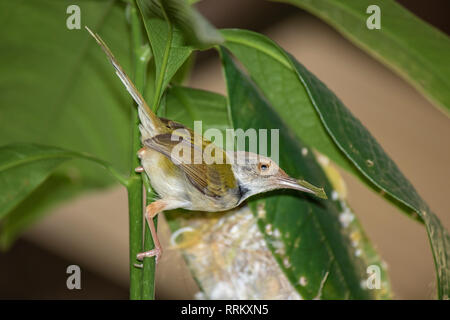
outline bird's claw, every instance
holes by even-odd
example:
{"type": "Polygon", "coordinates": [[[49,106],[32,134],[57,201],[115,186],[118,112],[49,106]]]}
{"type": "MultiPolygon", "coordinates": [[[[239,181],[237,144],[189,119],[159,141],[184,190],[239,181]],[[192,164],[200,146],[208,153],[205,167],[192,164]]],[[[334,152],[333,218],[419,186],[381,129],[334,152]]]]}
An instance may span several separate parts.
{"type": "Polygon", "coordinates": [[[140,173],[144,172],[144,168],[141,166],[139,166],[135,168],[135,172],[140,173]]]}
{"type": "Polygon", "coordinates": [[[144,155],[145,155],[146,149],[144,146],[143,148],[139,149],[137,153],[138,157],[141,159],[143,159],[144,155]]]}
{"type": "Polygon", "coordinates": [[[155,257],[155,260],[157,264],[162,254],[162,250],[159,248],[155,248],[153,249],[145,252],[139,253],[137,255],[137,260],[142,261],[143,261],[144,258],[149,257],[155,257]]]}

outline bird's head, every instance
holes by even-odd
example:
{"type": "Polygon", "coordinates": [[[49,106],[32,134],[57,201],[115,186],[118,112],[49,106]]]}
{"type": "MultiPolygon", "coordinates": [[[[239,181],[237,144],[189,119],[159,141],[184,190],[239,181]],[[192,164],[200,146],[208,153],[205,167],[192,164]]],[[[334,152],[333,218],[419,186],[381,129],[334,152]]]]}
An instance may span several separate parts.
{"type": "Polygon", "coordinates": [[[327,198],[323,188],[316,187],[303,180],[298,180],[291,177],[283,170],[270,158],[253,153],[239,151],[234,153],[233,171],[243,190],[244,195],[240,202],[253,195],[277,189],[292,189],[313,194],[320,198],[326,199],[327,198]]]}

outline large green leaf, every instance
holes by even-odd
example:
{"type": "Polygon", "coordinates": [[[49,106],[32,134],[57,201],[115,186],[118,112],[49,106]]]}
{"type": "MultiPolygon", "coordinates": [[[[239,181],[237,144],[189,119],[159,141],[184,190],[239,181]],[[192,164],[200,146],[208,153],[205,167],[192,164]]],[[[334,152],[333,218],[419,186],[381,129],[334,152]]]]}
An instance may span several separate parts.
{"type": "Polygon", "coordinates": [[[178,70],[174,76],[172,78],[171,82],[172,84],[181,85],[185,84],[188,81],[195,64],[195,52],[193,52],[190,56],[178,70]]]}
{"type": "Polygon", "coordinates": [[[281,2],[290,3],[308,11],[330,24],[350,40],[376,58],[390,67],[403,77],[439,107],[446,114],[450,116],[450,39],[443,33],[420,19],[392,0],[274,0],[281,2]],[[368,6],[377,5],[380,9],[381,29],[367,29],[366,22],[371,13],[366,13],[368,6]]]}
{"type": "Polygon", "coordinates": [[[151,102],[153,110],[159,107],[160,100],[165,88],[181,66],[186,62],[193,49],[185,44],[182,36],[177,28],[169,21],[152,14],[152,10],[153,6],[148,5],[154,1],[137,0],[137,2],[143,19],[152,51],[155,70],[155,80],[154,96],[151,102]]]}
{"type": "MultiPolygon", "coordinates": [[[[50,0],[18,2],[0,1],[0,11],[2,15],[0,35],[1,39],[0,58],[2,72],[0,76],[1,97],[0,114],[0,144],[19,142],[31,142],[58,146],[78,151],[84,151],[108,160],[121,170],[128,170],[129,156],[124,150],[129,150],[129,124],[130,98],[93,40],[85,30],[68,30],[65,26],[64,13],[67,7],[66,3],[50,0]]],[[[86,1],[79,4],[82,14],[83,24],[90,26],[102,35],[126,70],[130,70],[129,42],[123,40],[129,38],[123,7],[114,4],[114,1],[98,2],[86,1]]],[[[81,174],[97,180],[105,185],[109,183],[110,179],[98,175],[95,169],[82,165],[81,174]]]]}
{"type": "Polygon", "coordinates": [[[55,148],[44,148],[33,146],[24,145],[20,146],[8,146],[0,148],[0,219],[6,215],[13,208],[24,199],[38,186],[46,179],[55,168],[63,162],[73,157],[73,155],[55,148]]]}
{"type": "MultiPolygon", "coordinates": [[[[20,143],[34,143],[53,146],[91,154],[100,159],[109,160],[120,172],[128,171],[130,166],[130,112],[132,105],[130,97],[95,42],[85,30],[70,30],[66,28],[66,10],[69,4],[64,2],[51,0],[33,1],[0,1],[0,70],[0,145],[20,143]]],[[[74,160],[62,164],[58,170],[58,183],[44,183],[46,189],[55,196],[49,197],[37,196],[33,198],[33,205],[19,204],[10,216],[42,214],[42,208],[83,191],[107,187],[114,182],[111,176],[85,161],[74,160]],[[26,207],[26,213],[20,209],[26,207]],[[64,194],[64,198],[57,195],[64,194]]],[[[123,2],[117,1],[82,1],[77,3],[81,10],[82,25],[86,25],[101,34],[125,69],[129,72],[130,64],[129,35],[123,2]]],[[[25,197],[21,194],[7,206],[1,208],[3,212],[16,205],[18,200],[25,197]]],[[[13,224],[12,217],[7,224],[4,220],[4,226],[13,224]]]]}
{"type": "MultiPolygon", "coordinates": [[[[219,129],[224,137],[226,136],[226,129],[230,128],[226,103],[226,98],[219,94],[202,90],[177,86],[173,86],[167,90],[167,112],[166,117],[181,122],[194,130],[194,121],[201,121],[202,127],[202,133],[209,129],[219,129]]],[[[215,141],[216,144],[223,146],[225,141],[215,141]]]]}
{"type": "MultiPolygon", "coordinates": [[[[350,235],[346,229],[348,225],[342,226],[342,215],[353,215],[343,201],[318,199],[297,192],[281,191],[258,197],[249,201],[250,206],[255,215],[259,217],[258,224],[280,266],[297,291],[305,298],[310,299],[319,297],[325,299],[364,299],[377,297],[375,293],[362,287],[361,283],[366,276],[366,262],[356,254],[351,244],[350,235]],[[306,285],[301,279],[307,279],[306,285]]],[[[234,127],[245,129],[279,129],[280,166],[290,175],[300,179],[304,179],[315,185],[323,186],[330,198],[332,187],[323,171],[317,163],[312,152],[304,152],[300,141],[296,139],[253,84],[239,71],[226,51],[221,51],[229,97],[229,104],[234,127]]]]}
{"type": "Polygon", "coordinates": [[[86,188],[85,184],[80,182],[78,177],[56,170],[56,173],[51,174],[49,177],[2,219],[0,223],[0,250],[7,250],[19,236],[25,230],[45,215],[53,207],[59,203],[82,193],[86,188]]]}
{"type": "MultiPolygon", "coordinates": [[[[124,185],[127,182],[107,163],[89,155],[77,152],[69,151],[60,148],[28,144],[17,144],[0,147],[0,221],[6,216],[8,219],[8,223],[2,227],[2,241],[3,246],[10,243],[10,238],[14,237],[17,232],[21,230],[20,226],[10,230],[9,225],[22,225],[25,223],[17,223],[17,219],[24,220],[23,216],[29,217],[34,215],[35,210],[25,210],[25,207],[32,208],[32,203],[28,206],[22,206],[24,211],[19,210],[14,214],[9,213],[14,209],[25,199],[37,189],[62,163],[72,159],[82,159],[92,161],[111,171],[124,185]],[[8,232],[8,236],[5,238],[4,232],[8,232]]],[[[54,177],[51,184],[47,184],[45,189],[48,191],[55,191],[55,187],[60,187],[67,183],[70,187],[70,191],[74,191],[72,182],[67,181],[68,177],[60,175],[58,180],[54,177]]],[[[51,193],[40,199],[34,196],[34,199],[38,199],[41,203],[38,207],[42,207],[42,202],[48,202],[47,198],[51,193]]],[[[61,191],[67,194],[65,188],[61,188],[55,196],[61,197],[61,191]]],[[[42,196],[42,192],[38,193],[42,196]]]]}
{"type": "Polygon", "coordinates": [[[158,17],[163,20],[167,19],[183,33],[184,43],[199,49],[205,49],[217,44],[223,43],[223,39],[221,35],[196,9],[191,6],[195,1],[189,2],[185,0],[138,0],[139,7],[141,8],[147,17],[158,17]]]}
{"type": "Polygon", "coordinates": [[[426,225],[435,261],[438,278],[439,297],[447,297],[450,290],[450,238],[439,220],[431,211],[399,169],[365,128],[330,90],[301,64],[270,40],[263,36],[249,31],[233,30],[223,30],[226,40],[225,44],[241,61],[284,121],[310,146],[315,148],[346,169],[360,177],[370,186],[388,195],[387,199],[391,200],[409,213],[414,211],[426,225]]]}
{"type": "MultiPolygon", "coordinates": [[[[154,110],[158,109],[165,89],[174,76],[178,75],[182,77],[183,69],[189,70],[191,62],[188,59],[194,49],[205,48],[223,42],[223,38],[220,33],[189,4],[183,0],[136,0],[141,14],[151,47],[154,59],[155,77],[153,95],[151,105],[154,110]]],[[[176,77],[175,81],[180,81],[176,77]]]]}

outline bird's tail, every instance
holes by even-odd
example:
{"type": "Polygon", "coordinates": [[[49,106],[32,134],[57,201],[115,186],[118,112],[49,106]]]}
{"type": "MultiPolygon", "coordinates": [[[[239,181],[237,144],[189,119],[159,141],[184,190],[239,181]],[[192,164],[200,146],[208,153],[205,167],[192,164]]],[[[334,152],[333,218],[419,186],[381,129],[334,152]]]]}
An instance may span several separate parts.
{"type": "Polygon", "coordinates": [[[139,118],[141,123],[139,126],[142,142],[152,137],[158,133],[158,127],[162,125],[161,121],[159,119],[149,107],[142,96],[137,89],[118,62],[106,44],[99,35],[94,33],[86,26],[87,31],[88,31],[100,46],[107,56],[109,60],[115,69],[117,75],[120,79],[138,106],[138,110],[139,118]]]}

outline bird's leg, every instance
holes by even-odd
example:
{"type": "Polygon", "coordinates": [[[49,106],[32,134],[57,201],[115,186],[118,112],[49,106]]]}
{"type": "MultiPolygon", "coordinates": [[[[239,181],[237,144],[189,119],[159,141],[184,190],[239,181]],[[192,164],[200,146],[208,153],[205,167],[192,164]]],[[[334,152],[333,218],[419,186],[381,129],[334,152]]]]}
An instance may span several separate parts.
{"type": "Polygon", "coordinates": [[[146,257],[151,257],[155,256],[157,263],[162,254],[162,248],[159,241],[154,223],[153,219],[159,212],[163,211],[167,204],[162,200],[158,200],[146,206],[146,212],[145,217],[148,225],[150,229],[152,238],[155,246],[155,248],[151,250],[137,254],[137,259],[142,261],[146,257]]]}

